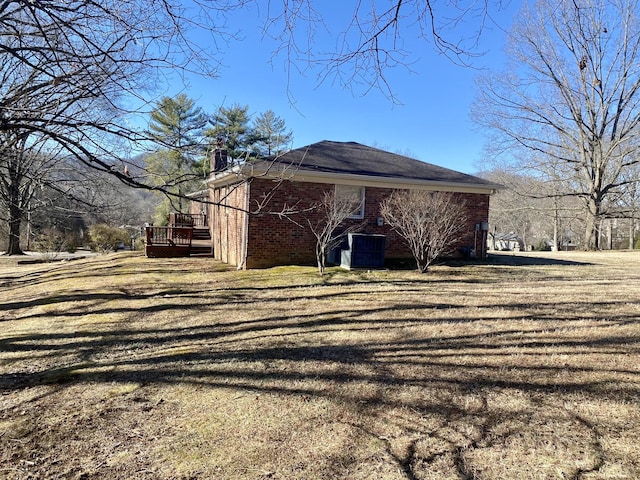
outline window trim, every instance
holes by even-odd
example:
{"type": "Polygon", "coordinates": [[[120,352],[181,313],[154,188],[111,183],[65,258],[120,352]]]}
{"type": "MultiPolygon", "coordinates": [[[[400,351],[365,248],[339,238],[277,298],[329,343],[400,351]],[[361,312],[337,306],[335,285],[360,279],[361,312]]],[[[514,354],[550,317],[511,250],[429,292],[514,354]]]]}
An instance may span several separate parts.
{"type": "Polygon", "coordinates": [[[366,187],[362,185],[339,184],[335,184],[335,192],[336,196],[340,196],[339,189],[340,187],[358,189],[360,196],[360,201],[358,213],[355,213],[347,217],[349,219],[359,220],[364,219],[365,213],[366,187]]]}

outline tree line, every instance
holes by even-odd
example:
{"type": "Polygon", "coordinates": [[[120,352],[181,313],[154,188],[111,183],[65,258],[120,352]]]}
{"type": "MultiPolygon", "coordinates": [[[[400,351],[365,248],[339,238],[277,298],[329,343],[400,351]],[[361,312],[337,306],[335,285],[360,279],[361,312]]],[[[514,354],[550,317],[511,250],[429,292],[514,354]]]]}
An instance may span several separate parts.
{"type": "MultiPolygon", "coordinates": [[[[584,204],[576,195],[558,195],[555,190],[555,185],[538,176],[527,175],[503,169],[495,169],[479,173],[482,177],[503,185],[505,189],[497,193],[491,198],[490,209],[490,222],[492,229],[489,233],[489,247],[495,250],[506,249],[513,249],[516,244],[521,248],[532,250],[550,250],[557,251],[581,249],[586,245],[585,230],[586,226],[584,204]]],[[[600,249],[640,249],[640,191],[629,188],[624,196],[610,196],[603,208],[607,215],[600,215],[596,224],[597,244],[600,249]]]]}
{"type": "Polygon", "coordinates": [[[213,169],[211,162],[216,150],[224,151],[228,167],[254,159],[277,155],[289,149],[293,140],[293,133],[286,126],[284,121],[271,110],[261,113],[252,118],[247,105],[235,104],[229,107],[220,107],[212,114],[207,114],[184,93],[173,97],[162,97],[150,115],[149,136],[155,140],[154,149],[144,154],[141,168],[136,169],[135,178],[160,187],[163,191],[174,195],[164,195],[154,214],[154,224],[165,225],[171,211],[185,213],[189,207],[188,193],[203,189],[203,182],[213,169]]]}
{"type": "Polygon", "coordinates": [[[204,181],[211,171],[210,158],[216,148],[225,150],[230,165],[255,158],[278,154],[290,147],[293,138],[284,121],[270,110],[252,117],[247,106],[220,107],[212,114],[207,114],[184,93],[173,97],[163,96],[150,112],[146,133],[148,150],[123,163],[117,172],[133,182],[151,186],[151,191],[123,187],[122,183],[69,157],[51,155],[30,145],[5,146],[3,161],[0,165],[3,173],[0,189],[2,202],[7,208],[7,222],[12,228],[4,233],[9,237],[7,252],[14,254],[22,252],[21,237],[28,249],[43,245],[55,245],[59,248],[72,249],[86,242],[84,236],[92,224],[130,225],[132,229],[153,217],[154,224],[166,224],[171,211],[186,212],[189,204],[187,194],[204,188],[204,181]]]}
{"type": "Polygon", "coordinates": [[[550,218],[555,234],[546,236],[559,248],[560,236],[570,234],[585,249],[607,248],[612,242],[607,232],[615,220],[629,224],[629,244],[633,247],[638,215],[638,187],[640,179],[640,72],[637,67],[640,57],[640,6],[637,0],[539,0],[533,3],[525,2],[509,33],[506,51],[507,64],[503,70],[490,72],[480,77],[474,116],[479,125],[491,133],[487,157],[497,173],[501,172],[512,193],[494,198],[494,204],[502,203],[500,218],[510,208],[522,226],[512,228],[525,236],[527,217],[542,212],[550,218]]]}

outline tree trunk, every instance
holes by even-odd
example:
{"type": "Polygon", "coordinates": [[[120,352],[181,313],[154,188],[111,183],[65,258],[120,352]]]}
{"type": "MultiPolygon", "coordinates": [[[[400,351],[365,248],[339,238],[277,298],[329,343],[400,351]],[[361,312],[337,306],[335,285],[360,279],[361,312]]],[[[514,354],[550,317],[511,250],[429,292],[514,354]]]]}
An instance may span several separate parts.
{"type": "Polygon", "coordinates": [[[593,199],[589,199],[587,204],[585,220],[585,228],[584,249],[592,251],[594,250],[598,250],[600,246],[600,237],[598,225],[600,209],[598,203],[593,199]]]}
{"type": "Polygon", "coordinates": [[[23,255],[24,253],[20,247],[20,235],[21,217],[19,209],[12,207],[10,208],[9,231],[8,247],[6,253],[9,255],[23,255]]]}
{"type": "Polygon", "coordinates": [[[559,238],[560,224],[560,217],[558,201],[558,197],[553,197],[553,204],[554,208],[553,215],[553,241],[552,250],[557,252],[562,250],[561,239],[559,238]]]}
{"type": "Polygon", "coordinates": [[[9,255],[22,255],[24,254],[20,247],[20,230],[23,213],[22,209],[20,207],[21,203],[20,188],[20,176],[13,170],[9,170],[9,196],[10,200],[9,205],[9,217],[8,222],[9,230],[8,247],[6,253],[9,255]]]}
{"type": "Polygon", "coordinates": [[[496,251],[496,240],[497,230],[497,226],[494,226],[494,231],[492,237],[492,250],[496,251]]]}
{"type": "Polygon", "coordinates": [[[316,244],[316,256],[319,275],[323,276],[326,266],[326,252],[324,244],[316,244]]]}

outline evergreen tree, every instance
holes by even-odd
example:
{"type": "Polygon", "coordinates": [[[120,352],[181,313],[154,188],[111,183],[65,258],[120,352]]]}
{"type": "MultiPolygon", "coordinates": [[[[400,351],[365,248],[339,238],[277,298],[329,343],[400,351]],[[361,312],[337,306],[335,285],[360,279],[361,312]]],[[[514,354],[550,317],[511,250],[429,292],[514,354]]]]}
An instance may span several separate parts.
{"type": "MultiPolygon", "coordinates": [[[[162,147],[145,157],[147,168],[153,176],[153,182],[164,187],[169,191],[177,195],[177,204],[173,207],[182,212],[188,206],[182,197],[187,193],[199,188],[198,182],[208,171],[208,167],[203,159],[203,129],[207,121],[207,117],[200,108],[195,106],[194,101],[184,94],[180,94],[173,98],[164,97],[159,101],[156,108],[151,114],[149,133],[162,147]]],[[[167,205],[159,207],[166,211],[167,205]]],[[[170,202],[166,198],[165,203],[170,202]]]]}
{"type": "Polygon", "coordinates": [[[228,108],[226,107],[220,107],[210,120],[212,127],[206,130],[205,134],[209,144],[215,148],[218,139],[220,138],[226,150],[231,164],[244,161],[251,152],[252,134],[252,130],[249,124],[250,120],[248,112],[248,106],[241,106],[236,104],[228,108]]]}
{"type": "Polygon", "coordinates": [[[277,155],[287,150],[293,138],[292,130],[287,131],[284,120],[276,116],[272,110],[268,110],[258,116],[254,123],[253,132],[253,146],[258,155],[265,156],[277,155]]]}

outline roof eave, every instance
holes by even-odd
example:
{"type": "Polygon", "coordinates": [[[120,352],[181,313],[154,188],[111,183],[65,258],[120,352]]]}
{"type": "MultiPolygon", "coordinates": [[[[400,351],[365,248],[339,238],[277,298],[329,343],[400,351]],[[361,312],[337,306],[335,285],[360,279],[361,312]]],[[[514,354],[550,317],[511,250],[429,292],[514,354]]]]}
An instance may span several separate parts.
{"type": "Polygon", "coordinates": [[[362,186],[367,186],[379,188],[400,189],[419,189],[427,191],[444,191],[462,193],[471,193],[492,194],[501,187],[496,184],[481,184],[433,180],[398,177],[366,175],[339,173],[316,172],[301,170],[295,173],[294,179],[300,181],[323,183],[338,183],[362,186]]]}
{"type": "Polygon", "coordinates": [[[291,165],[281,165],[271,164],[267,166],[251,164],[245,164],[226,171],[212,175],[207,181],[209,185],[215,187],[222,186],[257,177],[305,182],[336,184],[343,184],[381,188],[398,189],[419,189],[427,191],[442,191],[462,193],[492,194],[505,187],[492,183],[483,184],[419,179],[411,178],[355,174],[334,172],[319,172],[296,167],[291,165]]]}
{"type": "Polygon", "coordinates": [[[212,172],[206,180],[207,187],[218,187],[237,183],[246,179],[245,169],[246,165],[240,165],[218,172],[212,172]]]}

